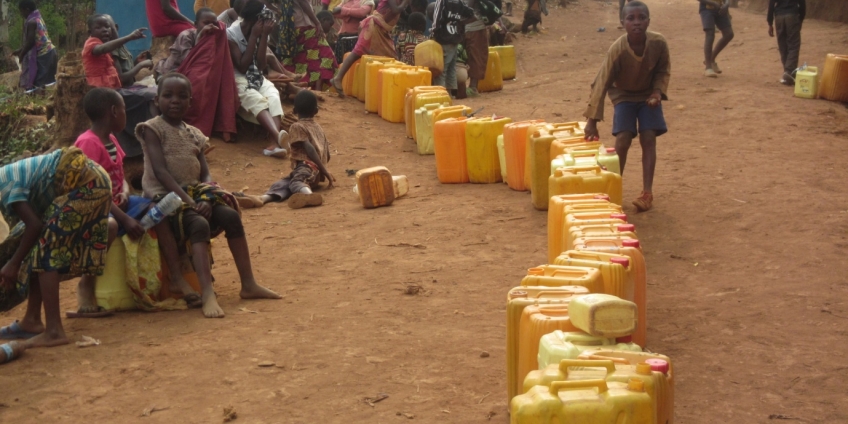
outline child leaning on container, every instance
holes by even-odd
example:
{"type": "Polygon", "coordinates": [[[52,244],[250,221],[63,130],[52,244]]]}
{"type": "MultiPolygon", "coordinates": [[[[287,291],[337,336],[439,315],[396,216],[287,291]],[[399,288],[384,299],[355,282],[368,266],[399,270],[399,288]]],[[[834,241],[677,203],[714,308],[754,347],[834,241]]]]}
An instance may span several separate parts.
{"type": "Polygon", "coordinates": [[[662,111],[661,100],[667,100],[666,94],[670,77],[670,62],[668,46],[662,34],[647,31],[650,21],[649,7],[640,1],[633,1],[624,6],[625,18],[623,22],[626,34],[613,43],[593,83],[589,104],[584,114],[587,119],[585,134],[586,140],[599,140],[597,121],[603,120],[604,97],[608,93],[614,109],[612,134],[616,137],[616,151],[620,159],[621,171],[623,175],[628,151],[634,137],[638,134],[642,148],[643,182],[643,191],[633,203],[639,211],[648,211],[653,205],[652,185],[656,160],[656,137],[668,132],[662,111]]]}
{"type": "Polygon", "coordinates": [[[278,294],[258,284],[254,278],[247,241],[236,201],[232,195],[222,189],[213,181],[203,152],[208,140],[198,129],[187,124],[182,120],[190,106],[192,89],[190,81],[183,74],[169,73],[160,78],[156,100],[161,115],[137,126],[136,134],[144,149],[144,171],[142,182],[145,196],[157,200],[170,192],[176,193],[184,203],[184,207],[169,219],[178,243],[190,243],[190,255],[200,284],[203,314],[208,318],[224,318],[224,312],[218,304],[212,285],[209,251],[211,238],[224,231],[241,281],[241,299],[281,299],[278,294]]]}
{"type": "MultiPolygon", "coordinates": [[[[115,237],[127,234],[134,239],[140,238],[145,232],[139,221],[147,212],[151,200],[142,197],[129,195],[129,185],[125,180],[123,168],[124,152],[113,133],[121,131],[127,123],[123,99],[116,91],[106,88],[94,88],[87,93],[83,101],[85,111],[91,122],[91,128],[78,137],[75,144],[87,157],[101,166],[109,175],[112,188],[112,200],[108,225],[109,230],[107,245],[109,249],[115,237]]],[[[158,241],[168,266],[171,284],[170,290],[174,293],[182,293],[189,307],[200,307],[200,297],[184,279],[180,271],[180,265],[176,242],[167,221],[155,225],[158,241]]],[[[69,317],[97,317],[105,315],[96,303],[94,276],[86,275],[79,280],[78,297],[78,311],[69,317]]]]}

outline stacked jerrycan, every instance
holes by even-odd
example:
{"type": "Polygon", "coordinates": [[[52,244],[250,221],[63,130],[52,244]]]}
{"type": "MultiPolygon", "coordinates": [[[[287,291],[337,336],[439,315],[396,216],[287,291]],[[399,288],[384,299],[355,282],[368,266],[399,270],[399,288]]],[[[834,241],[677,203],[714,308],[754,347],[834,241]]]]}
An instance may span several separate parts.
{"type": "Polygon", "coordinates": [[[430,86],[431,82],[431,73],[427,68],[421,67],[414,67],[410,68],[386,68],[379,71],[382,77],[381,107],[377,110],[382,118],[390,122],[399,123],[405,120],[404,108],[405,102],[405,95],[408,89],[420,86],[430,86]]]}
{"type": "Polygon", "coordinates": [[[583,131],[579,122],[570,122],[566,123],[540,124],[532,126],[528,131],[525,165],[525,185],[530,188],[532,203],[537,210],[546,210],[548,206],[548,180],[550,175],[550,156],[551,146],[554,141],[576,143],[585,143],[583,131]]]}
{"type": "Polygon", "coordinates": [[[429,104],[442,105],[451,105],[452,103],[450,96],[444,87],[438,86],[419,86],[407,90],[405,95],[404,104],[404,121],[406,125],[406,133],[408,138],[416,139],[415,112],[422,107],[429,104]]]}
{"type": "Polygon", "coordinates": [[[434,139],[434,135],[435,123],[445,119],[461,117],[467,117],[471,112],[471,108],[463,105],[449,106],[438,105],[428,104],[421,108],[415,112],[415,125],[416,135],[415,139],[418,147],[418,153],[422,155],[435,154],[434,139]]]}

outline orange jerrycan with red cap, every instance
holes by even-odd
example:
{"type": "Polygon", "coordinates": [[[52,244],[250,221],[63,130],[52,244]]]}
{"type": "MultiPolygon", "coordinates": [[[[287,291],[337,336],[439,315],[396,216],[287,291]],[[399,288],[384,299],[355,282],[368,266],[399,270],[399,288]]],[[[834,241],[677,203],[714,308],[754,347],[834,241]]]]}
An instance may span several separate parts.
{"type": "Polygon", "coordinates": [[[530,371],[538,369],[537,355],[540,340],[544,335],[557,330],[574,332],[579,330],[571,323],[567,305],[530,305],[523,309],[519,325],[517,371],[517,381],[522,382],[530,371]]]}
{"type": "Polygon", "coordinates": [[[603,293],[603,282],[597,269],[586,267],[578,267],[551,265],[540,265],[536,267],[529,268],[526,276],[521,279],[521,286],[547,286],[551,287],[564,286],[579,286],[586,287],[592,293],[603,293]]]}
{"type": "Polygon", "coordinates": [[[435,123],[434,128],[434,149],[436,164],[437,176],[440,183],[469,183],[466,155],[466,142],[465,129],[468,118],[449,118],[435,123]]]}
{"type": "Polygon", "coordinates": [[[638,313],[637,327],[632,336],[633,342],[645,348],[647,331],[647,288],[644,265],[638,268],[634,264],[630,257],[623,254],[592,251],[586,251],[568,250],[554,260],[554,264],[564,266],[575,266],[596,268],[600,272],[603,288],[603,293],[614,295],[633,302],[637,305],[638,313]]]}
{"type": "Polygon", "coordinates": [[[504,153],[506,166],[507,184],[511,189],[519,191],[525,191],[529,188],[525,183],[525,167],[527,159],[528,131],[532,126],[536,125],[543,124],[544,120],[529,120],[527,121],[516,122],[505,125],[503,131],[504,153]]]}
{"type": "Polygon", "coordinates": [[[518,354],[521,317],[526,307],[536,305],[557,305],[566,306],[574,295],[588,294],[589,290],[581,286],[566,286],[556,287],[534,286],[520,286],[511,289],[507,295],[507,328],[506,347],[507,369],[507,385],[509,398],[520,393],[522,379],[518,379],[518,354]]]}
{"type": "Polygon", "coordinates": [[[561,248],[560,243],[563,230],[564,206],[571,204],[610,204],[608,195],[601,193],[589,193],[585,194],[552,196],[549,201],[547,226],[548,236],[548,255],[549,261],[553,260],[562,250],[556,251],[561,248]]]}
{"type": "Polygon", "coordinates": [[[580,166],[558,168],[549,178],[549,195],[592,193],[604,193],[610,195],[610,202],[620,205],[622,204],[622,182],[621,175],[608,171],[604,170],[598,165],[580,166]]]}

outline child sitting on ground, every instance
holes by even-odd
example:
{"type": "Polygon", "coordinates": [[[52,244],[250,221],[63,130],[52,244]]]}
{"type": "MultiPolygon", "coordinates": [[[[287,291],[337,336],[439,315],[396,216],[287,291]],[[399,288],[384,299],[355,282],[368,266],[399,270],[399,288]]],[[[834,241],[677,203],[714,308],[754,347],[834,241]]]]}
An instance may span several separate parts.
{"type": "MultiPolygon", "coordinates": [[[[105,88],[94,88],[87,93],[83,101],[85,111],[91,122],[91,128],[79,136],[74,145],[83,151],[88,158],[97,163],[108,173],[112,184],[112,202],[108,224],[108,234],[107,249],[116,237],[127,234],[134,239],[140,238],[145,232],[139,221],[147,212],[151,201],[142,197],[129,195],[129,185],[124,178],[123,161],[125,154],[112,133],[121,131],[125,125],[126,118],[123,99],[116,91],[105,88]]],[[[191,307],[199,306],[200,297],[182,277],[176,242],[167,222],[163,222],[155,227],[159,244],[167,263],[170,274],[171,292],[183,293],[186,303],[191,307]]],[[[74,317],[97,317],[105,315],[97,305],[95,294],[95,276],[86,275],[80,278],[78,292],[78,310],[74,317]]]]}
{"type": "Polygon", "coordinates": [[[409,65],[414,65],[414,52],[417,45],[427,40],[427,38],[424,34],[426,27],[426,17],[421,13],[415,12],[410,14],[407,20],[408,30],[399,33],[396,44],[397,57],[401,61],[409,65]]]}
{"type": "MultiPolygon", "coordinates": [[[[108,237],[107,222],[111,196],[109,176],[103,168],[87,158],[79,148],[69,147],[46,154],[21,160],[0,168],[0,211],[7,219],[20,220],[3,243],[0,250],[13,249],[14,253],[0,271],[0,312],[7,311],[26,299],[28,304],[22,319],[0,329],[0,339],[28,339],[27,347],[51,347],[69,343],[61,321],[59,294],[60,276],[102,275],[108,237]],[[45,312],[46,321],[42,321],[42,305],[45,312]]],[[[11,349],[3,346],[8,361],[11,349]]]]}
{"type": "Polygon", "coordinates": [[[643,181],[643,192],[632,203],[640,212],[651,209],[653,200],[652,185],[656,160],[656,138],[668,131],[662,110],[661,100],[665,100],[670,77],[670,62],[667,42],[661,34],[647,31],[650,21],[649,9],[643,2],[634,0],[624,6],[624,24],[626,33],[613,43],[593,83],[589,104],[584,114],[587,119],[585,134],[586,140],[598,140],[597,122],[603,119],[604,96],[608,93],[614,109],[612,134],[617,138],[615,148],[620,160],[621,172],[623,176],[629,148],[634,138],[638,133],[642,149],[643,181]]]}
{"type": "Polygon", "coordinates": [[[237,199],[240,205],[247,208],[260,207],[266,203],[288,201],[289,208],[298,209],[307,206],[320,206],[323,202],[322,195],[312,192],[325,177],[328,182],[327,189],[332,188],[335,179],[325,167],[330,159],[329,144],[321,127],[313,118],[318,113],[317,98],[311,91],[302,91],[294,99],[294,113],[298,115],[298,121],[291,125],[288,136],[284,139],[290,147],[292,172],[285,178],[273,184],[265,195],[258,197],[245,195],[239,192],[237,199]]]}
{"type": "Polygon", "coordinates": [[[159,116],[139,125],[136,133],[144,148],[144,171],[142,182],[145,196],[156,200],[170,192],[177,193],[184,203],[183,209],[170,219],[179,243],[189,240],[191,247],[191,258],[201,287],[202,309],[204,316],[211,318],[224,318],[224,312],[218,304],[212,284],[211,269],[209,254],[210,240],[221,231],[225,232],[228,244],[241,280],[241,299],[281,299],[278,294],[258,284],[253,275],[248,245],[237,204],[232,195],[213,183],[203,151],[208,139],[198,129],[184,123],[183,118],[190,106],[192,89],[190,81],[182,74],[170,73],[160,78],[156,100],[161,112],[159,116]]]}

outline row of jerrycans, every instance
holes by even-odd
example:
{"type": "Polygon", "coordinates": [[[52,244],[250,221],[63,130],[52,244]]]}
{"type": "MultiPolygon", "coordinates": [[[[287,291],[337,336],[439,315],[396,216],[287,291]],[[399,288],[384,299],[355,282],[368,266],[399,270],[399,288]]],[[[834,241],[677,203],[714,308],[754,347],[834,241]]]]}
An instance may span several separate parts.
{"type": "Polygon", "coordinates": [[[502,180],[497,144],[498,136],[502,134],[504,126],[511,122],[510,118],[492,116],[483,118],[470,118],[462,117],[445,119],[434,122],[433,133],[433,148],[436,158],[437,177],[441,183],[496,183],[502,180]]]}

